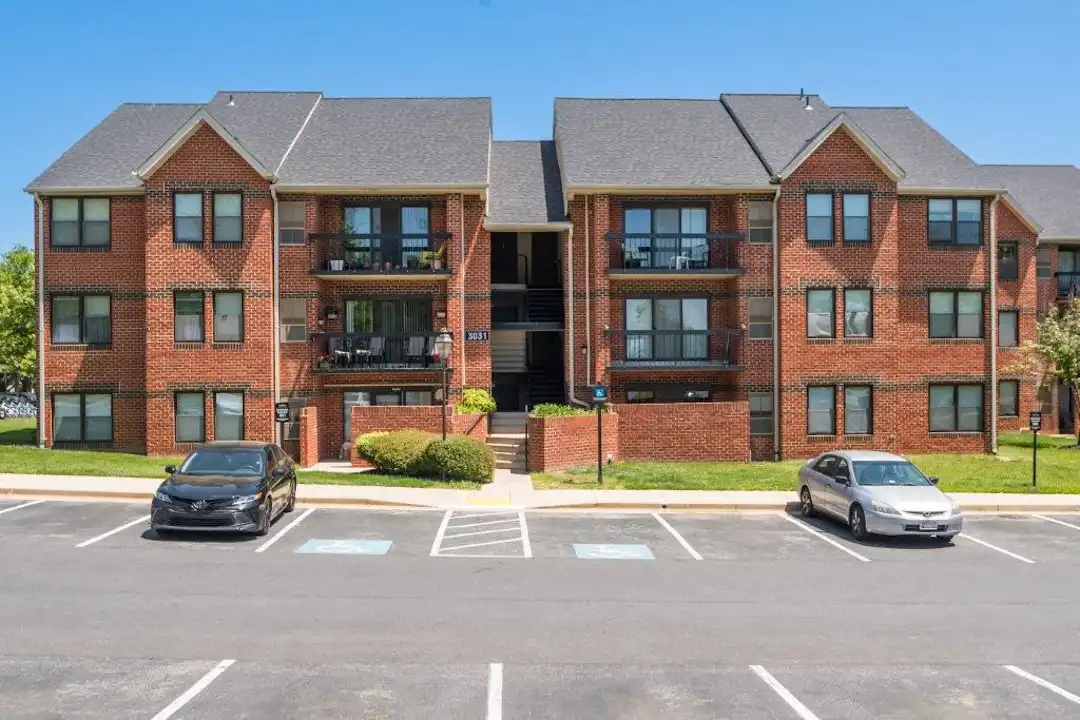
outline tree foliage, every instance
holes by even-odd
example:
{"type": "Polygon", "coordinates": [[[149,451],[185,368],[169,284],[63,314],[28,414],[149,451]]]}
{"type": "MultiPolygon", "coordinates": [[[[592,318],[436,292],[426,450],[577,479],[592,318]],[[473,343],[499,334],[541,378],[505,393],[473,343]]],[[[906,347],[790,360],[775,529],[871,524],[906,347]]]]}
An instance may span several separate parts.
{"type": "Polygon", "coordinates": [[[0,257],[0,378],[28,378],[36,376],[36,312],[34,292],[34,254],[26,247],[16,246],[0,257]]]}
{"type": "Polygon", "coordinates": [[[1023,343],[1018,362],[1010,371],[1031,373],[1039,387],[1052,379],[1069,388],[1075,399],[1080,382],[1080,298],[1063,307],[1051,310],[1037,326],[1036,340],[1023,343]]]}

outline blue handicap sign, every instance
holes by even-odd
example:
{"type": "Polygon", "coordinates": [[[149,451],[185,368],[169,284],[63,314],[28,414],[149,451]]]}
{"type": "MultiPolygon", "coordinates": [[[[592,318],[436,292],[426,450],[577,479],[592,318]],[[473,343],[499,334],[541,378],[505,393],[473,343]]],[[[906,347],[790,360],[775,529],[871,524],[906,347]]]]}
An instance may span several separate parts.
{"type": "Polygon", "coordinates": [[[593,387],[593,401],[603,401],[608,399],[608,391],[606,387],[597,385],[593,387]]]}
{"type": "Polygon", "coordinates": [[[652,552],[646,545],[640,544],[578,544],[573,545],[576,556],[580,559],[644,560],[650,560],[654,559],[652,552]]]}
{"type": "Polygon", "coordinates": [[[293,552],[304,554],[351,555],[384,555],[388,553],[392,545],[392,541],[380,540],[331,539],[310,539],[293,552]]]}

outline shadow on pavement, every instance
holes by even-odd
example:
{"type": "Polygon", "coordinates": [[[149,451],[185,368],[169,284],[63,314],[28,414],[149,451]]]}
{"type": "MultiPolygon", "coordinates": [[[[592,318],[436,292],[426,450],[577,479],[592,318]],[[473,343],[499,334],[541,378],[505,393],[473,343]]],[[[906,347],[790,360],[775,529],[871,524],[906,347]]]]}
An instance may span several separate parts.
{"type": "Polygon", "coordinates": [[[149,529],[140,534],[142,539],[155,542],[170,543],[178,542],[182,543],[203,542],[222,544],[240,544],[252,542],[256,540],[266,540],[247,533],[216,531],[211,532],[201,531],[190,532],[184,531],[179,531],[162,534],[149,529]]]}
{"type": "Polygon", "coordinates": [[[815,518],[808,518],[802,515],[800,505],[796,503],[788,506],[787,513],[799,521],[836,540],[858,546],[913,550],[940,550],[955,546],[953,541],[929,535],[923,536],[889,536],[873,535],[867,542],[854,539],[846,522],[820,513],[815,518]]]}

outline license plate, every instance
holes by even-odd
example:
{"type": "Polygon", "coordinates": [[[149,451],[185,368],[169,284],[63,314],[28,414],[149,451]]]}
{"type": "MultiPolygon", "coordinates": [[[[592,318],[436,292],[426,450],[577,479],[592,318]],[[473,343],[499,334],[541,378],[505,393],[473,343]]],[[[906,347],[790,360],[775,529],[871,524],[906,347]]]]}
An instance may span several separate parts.
{"type": "Polygon", "coordinates": [[[920,530],[936,530],[938,526],[938,522],[935,520],[924,520],[919,523],[920,530]]]}

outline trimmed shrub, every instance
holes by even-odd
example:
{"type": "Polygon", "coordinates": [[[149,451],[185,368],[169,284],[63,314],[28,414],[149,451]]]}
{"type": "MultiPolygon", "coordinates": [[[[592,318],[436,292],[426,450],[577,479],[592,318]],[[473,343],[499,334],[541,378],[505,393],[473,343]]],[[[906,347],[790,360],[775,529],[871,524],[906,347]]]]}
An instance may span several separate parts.
{"type": "Polygon", "coordinates": [[[389,431],[375,431],[360,435],[357,439],[355,449],[358,456],[368,462],[374,464],[375,450],[375,446],[380,439],[389,435],[389,431]]]}
{"type": "Polygon", "coordinates": [[[461,401],[456,407],[457,412],[463,414],[468,414],[479,413],[488,414],[494,412],[496,408],[496,404],[494,398],[487,390],[481,389],[467,389],[463,391],[463,396],[461,401]]]}
{"type": "Polygon", "coordinates": [[[371,440],[372,452],[372,463],[379,471],[390,474],[412,474],[417,473],[426,448],[437,436],[417,430],[400,430],[387,433],[371,440]]]}
{"type": "Polygon", "coordinates": [[[469,437],[451,437],[446,440],[434,439],[426,445],[423,458],[419,465],[424,475],[434,478],[442,477],[444,471],[446,480],[487,482],[491,481],[495,463],[494,454],[487,445],[469,437]]]}
{"type": "Polygon", "coordinates": [[[577,406],[553,403],[537,404],[531,411],[532,416],[540,418],[549,417],[578,416],[592,414],[590,410],[577,406]]]}

